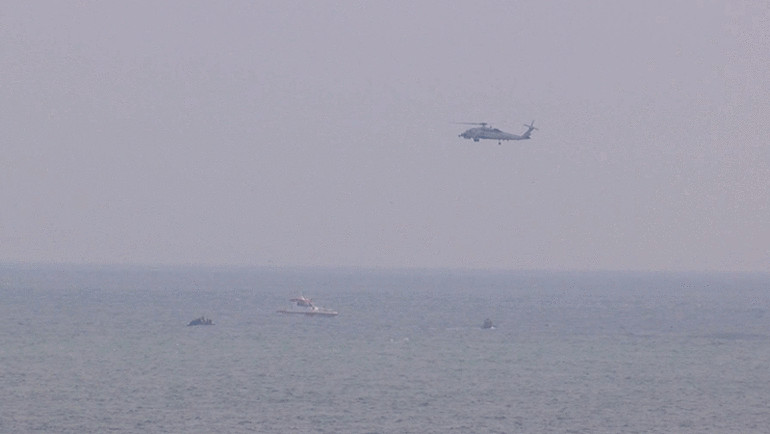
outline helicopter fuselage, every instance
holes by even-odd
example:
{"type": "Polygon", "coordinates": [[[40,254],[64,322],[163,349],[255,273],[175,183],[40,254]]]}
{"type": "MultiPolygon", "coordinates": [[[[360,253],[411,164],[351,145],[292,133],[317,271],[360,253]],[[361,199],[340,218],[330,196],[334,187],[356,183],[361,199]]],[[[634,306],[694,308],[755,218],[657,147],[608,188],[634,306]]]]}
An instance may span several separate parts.
{"type": "Polygon", "coordinates": [[[484,127],[476,127],[468,130],[459,135],[460,138],[472,139],[477,142],[481,139],[486,139],[502,141],[503,140],[523,140],[531,138],[529,137],[524,137],[504,132],[496,128],[484,127]]]}

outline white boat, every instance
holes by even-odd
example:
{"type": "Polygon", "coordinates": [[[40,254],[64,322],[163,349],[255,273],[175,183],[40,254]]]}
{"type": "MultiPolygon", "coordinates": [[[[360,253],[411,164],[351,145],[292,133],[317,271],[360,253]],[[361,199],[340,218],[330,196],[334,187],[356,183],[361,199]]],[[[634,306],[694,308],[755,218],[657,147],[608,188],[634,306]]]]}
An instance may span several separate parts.
{"type": "Polygon", "coordinates": [[[299,314],[309,316],[337,316],[339,313],[333,310],[320,307],[313,304],[312,299],[301,296],[290,299],[291,302],[296,303],[297,306],[304,309],[290,309],[292,308],[278,310],[277,313],[290,314],[299,314]]]}

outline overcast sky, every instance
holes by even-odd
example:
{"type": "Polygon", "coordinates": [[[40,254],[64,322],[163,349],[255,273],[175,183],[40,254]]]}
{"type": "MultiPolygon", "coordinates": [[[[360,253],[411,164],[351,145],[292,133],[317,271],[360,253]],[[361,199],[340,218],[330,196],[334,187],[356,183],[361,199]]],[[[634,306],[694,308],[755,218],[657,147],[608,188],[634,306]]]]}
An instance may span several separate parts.
{"type": "Polygon", "coordinates": [[[770,270],[770,9],[765,1],[386,1],[379,2],[317,1],[7,1],[0,4],[0,128],[0,263],[151,264],[492,268],[499,269],[770,270]],[[467,127],[450,122],[490,122],[497,128],[519,135],[533,118],[538,129],[527,142],[474,142],[457,137],[467,127]]]}

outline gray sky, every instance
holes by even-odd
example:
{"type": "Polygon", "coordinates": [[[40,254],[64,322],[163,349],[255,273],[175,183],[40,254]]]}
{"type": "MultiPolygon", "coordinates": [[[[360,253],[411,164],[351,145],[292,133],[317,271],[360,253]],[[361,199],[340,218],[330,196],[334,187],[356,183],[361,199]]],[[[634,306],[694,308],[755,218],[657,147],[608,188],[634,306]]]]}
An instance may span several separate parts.
{"type": "Polygon", "coordinates": [[[527,1],[384,2],[242,1],[31,2],[12,0],[0,4],[0,41],[2,45],[0,117],[0,262],[63,262],[67,263],[596,269],[770,270],[770,11],[765,1],[527,1]],[[496,127],[519,135],[533,118],[539,129],[528,142],[473,142],[456,137],[466,128],[452,121],[492,122],[496,127]]]}

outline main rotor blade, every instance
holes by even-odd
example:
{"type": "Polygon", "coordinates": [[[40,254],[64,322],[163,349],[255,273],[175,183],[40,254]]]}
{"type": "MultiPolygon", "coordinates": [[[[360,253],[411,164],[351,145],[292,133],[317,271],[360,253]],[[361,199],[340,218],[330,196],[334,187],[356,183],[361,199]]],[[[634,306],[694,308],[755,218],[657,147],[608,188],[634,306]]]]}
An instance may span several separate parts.
{"type": "Polygon", "coordinates": [[[451,122],[449,123],[455,124],[474,125],[480,125],[485,126],[489,124],[485,122],[451,122]]]}

